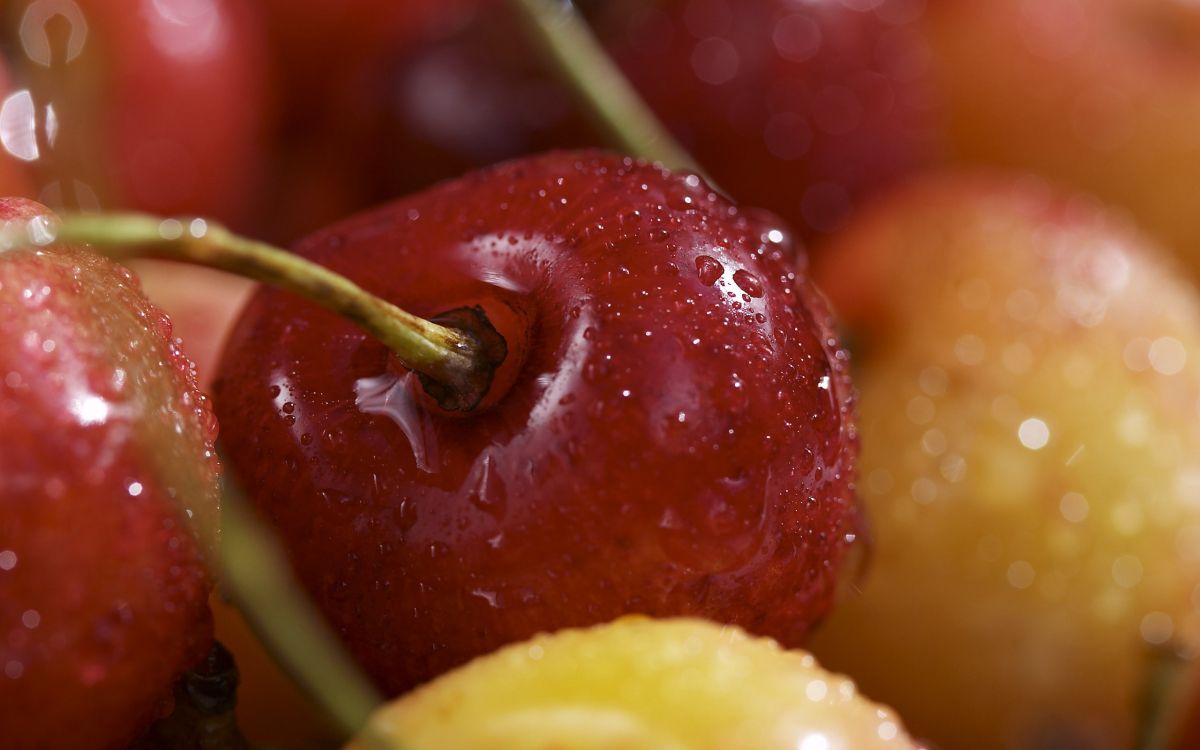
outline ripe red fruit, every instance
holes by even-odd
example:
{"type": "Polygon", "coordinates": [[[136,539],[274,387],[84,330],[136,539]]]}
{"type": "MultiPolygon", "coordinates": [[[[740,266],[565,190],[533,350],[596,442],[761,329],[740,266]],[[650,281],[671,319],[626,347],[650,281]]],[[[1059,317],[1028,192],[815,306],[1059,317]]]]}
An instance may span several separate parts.
{"type": "Polygon", "coordinates": [[[736,200],[770,209],[805,234],[832,232],[870,195],[927,162],[933,153],[933,94],[927,78],[925,54],[916,26],[924,4],[902,1],[797,3],[793,0],[661,0],[650,8],[640,1],[621,9],[606,5],[599,19],[606,43],[640,93],[700,162],[736,200]]]}
{"type": "MultiPolygon", "coordinates": [[[[0,726],[6,748],[121,748],[154,717],[175,678],[206,654],[211,637],[205,549],[195,533],[215,528],[218,498],[217,469],[211,448],[217,426],[203,396],[197,391],[189,362],[171,341],[169,320],[142,296],[131,273],[76,246],[53,246],[14,250],[0,254],[0,406],[0,726]]],[[[47,210],[29,201],[0,198],[0,220],[25,222],[47,210]]]]}
{"type": "MultiPolygon", "coordinates": [[[[936,149],[933,90],[928,81],[926,57],[917,28],[923,4],[900,0],[866,3],[773,0],[610,0],[581,4],[599,38],[645,101],[713,178],[738,201],[770,209],[806,236],[832,231],[866,198],[931,160],[936,149]]],[[[396,70],[393,113],[402,143],[403,162],[389,170],[388,179],[410,188],[451,168],[497,160],[544,147],[604,143],[573,107],[574,97],[558,85],[545,61],[529,53],[529,44],[503,3],[461,32],[408,57],[396,70]]]]}
{"type": "Polygon", "coordinates": [[[500,165],[351,219],[300,242],[297,251],[419,315],[434,316],[465,305],[481,305],[506,339],[509,354],[483,407],[462,415],[441,413],[381,344],[311,303],[266,289],[254,297],[231,337],[216,384],[217,411],[225,425],[230,458],[253,498],[282,534],[300,577],[365,668],[387,691],[398,692],[484,652],[543,630],[595,623],[628,612],[704,615],[796,644],[831,605],[838,576],[859,526],[851,485],[856,451],[845,357],[834,336],[826,304],[796,265],[787,235],[762,214],[736,209],[693,176],[673,175],[645,163],[597,153],[561,153],[500,165]]]}
{"type": "Polygon", "coordinates": [[[27,121],[37,120],[44,200],[69,206],[128,207],[160,213],[198,213],[237,223],[252,205],[259,168],[262,132],[269,107],[265,56],[253,10],[237,0],[80,0],[67,4],[20,2],[4,9],[4,22],[33,93],[27,121]],[[47,119],[47,107],[53,107],[54,123],[47,119]]]}

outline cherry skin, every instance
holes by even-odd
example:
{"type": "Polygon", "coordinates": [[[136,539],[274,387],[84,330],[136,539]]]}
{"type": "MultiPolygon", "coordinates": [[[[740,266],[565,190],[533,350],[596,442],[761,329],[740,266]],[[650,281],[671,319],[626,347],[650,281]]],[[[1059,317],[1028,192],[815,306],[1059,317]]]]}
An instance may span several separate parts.
{"type": "Polygon", "coordinates": [[[301,241],[296,251],[418,315],[433,316],[467,305],[481,305],[507,342],[508,356],[482,406],[464,414],[441,413],[379,343],[311,303],[265,289],[254,297],[234,329],[214,391],[231,461],[249,494],[283,537],[298,575],[364,668],[389,692],[401,691],[478,655],[546,629],[597,623],[627,612],[702,615],[796,644],[828,609],[859,528],[851,481],[856,450],[847,367],[825,304],[795,263],[786,233],[761,213],[734,208],[696,178],[615,156],[587,152],[550,154],[485,170],[348,220],[301,241]]]}
{"type": "MultiPolygon", "coordinates": [[[[0,418],[0,724],[7,748],[122,748],[156,715],[175,678],[207,653],[212,633],[207,601],[211,583],[206,564],[218,506],[217,466],[212,446],[217,426],[186,358],[172,341],[170,321],[142,296],[130,272],[81,248],[58,245],[10,251],[0,257],[0,418]]],[[[31,201],[4,198],[0,203],[1,221],[26,221],[47,211],[31,201]]]]}

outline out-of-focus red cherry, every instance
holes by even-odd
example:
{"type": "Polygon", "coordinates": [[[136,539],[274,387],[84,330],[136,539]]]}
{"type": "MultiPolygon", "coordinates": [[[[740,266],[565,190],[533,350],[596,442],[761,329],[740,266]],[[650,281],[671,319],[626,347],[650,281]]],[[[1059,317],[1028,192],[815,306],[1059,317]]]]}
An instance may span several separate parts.
{"type": "MultiPolygon", "coordinates": [[[[927,54],[918,30],[924,3],[907,0],[796,3],[789,0],[617,0],[580,3],[597,35],[645,100],[710,174],[737,202],[769,208],[806,236],[830,232],[868,196],[935,158],[937,149],[935,96],[927,74],[927,54]]],[[[571,94],[559,85],[548,63],[533,51],[511,8],[503,4],[478,12],[473,23],[402,57],[390,91],[394,154],[388,177],[402,187],[415,188],[457,170],[548,147],[603,144],[603,136],[587,125],[571,94]]]]}
{"type": "Polygon", "coordinates": [[[271,108],[265,45],[253,9],[238,0],[78,0],[60,4],[23,0],[4,9],[5,30],[21,84],[31,89],[28,123],[36,142],[41,198],[58,206],[93,208],[132,208],[167,214],[198,213],[235,223],[244,219],[257,196],[265,124],[271,108]]]}
{"type": "Polygon", "coordinates": [[[927,78],[927,56],[916,26],[925,3],[905,0],[795,2],[791,0],[661,0],[655,3],[602,3],[596,22],[605,42],[639,92],[696,158],[736,200],[772,210],[805,235],[826,233],[836,229],[865,198],[930,160],[934,149],[933,91],[927,78]]]}
{"type": "Polygon", "coordinates": [[[301,241],[297,251],[419,315],[434,316],[465,306],[481,306],[506,340],[508,354],[482,407],[459,415],[442,413],[382,344],[311,303],[269,290],[256,294],[234,330],[215,388],[230,457],[249,493],[286,541],[297,573],[359,661],[386,690],[396,693],[501,645],[547,629],[600,622],[626,612],[703,615],[797,644],[827,609],[859,528],[852,487],[855,444],[846,361],[823,300],[796,265],[788,234],[761,213],[738,210],[693,175],[675,175],[634,160],[588,152],[551,154],[482,171],[344,222],[301,241]]]}
{"type": "Polygon", "coordinates": [[[17,93],[13,88],[11,77],[3,60],[0,60],[0,195],[13,196],[29,196],[33,188],[27,165],[13,153],[21,147],[12,139],[22,137],[21,129],[7,122],[6,112],[15,112],[8,107],[14,106],[12,97],[17,93]]]}
{"type": "MultiPolygon", "coordinates": [[[[161,711],[169,710],[172,681],[207,653],[211,637],[206,559],[216,524],[218,496],[214,416],[197,388],[191,364],[172,341],[170,321],[141,294],[135,277],[125,269],[82,248],[52,244],[43,248],[8,250],[0,259],[0,420],[0,733],[7,748],[122,748],[161,711]]],[[[28,222],[47,210],[27,200],[1,199],[0,222],[28,222]]]]}

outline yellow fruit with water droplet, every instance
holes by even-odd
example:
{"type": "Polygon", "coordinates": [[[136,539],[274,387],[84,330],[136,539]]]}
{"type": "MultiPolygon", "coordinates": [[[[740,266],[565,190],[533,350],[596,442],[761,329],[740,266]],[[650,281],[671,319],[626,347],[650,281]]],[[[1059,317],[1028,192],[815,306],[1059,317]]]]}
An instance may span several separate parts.
{"type": "Polygon", "coordinates": [[[812,648],[824,662],[855,677],[867,692],[898,707],[916,732],[947,748],[1085,747],[1098,750],[1131,748],[1139,696],[1151,653],[1165,648],[1193,654],[1200,643],[1200,300],[1144,239],[1086,199],[1057,194],[1034,180],[952,176],[917,183],[865,216],[828,251],[818,277],[863,346],[857,361],[862,451],[858,489],[874,524],[875,559],[860,587],[826,623],[812,648]]]}
{"type": "MultiPolygon", "coordinates": [[[[784,650],[771,639],[750,637],[739,629],[690,619],[660,620],[629,616],[606,625],[542,635],[477,659],[376,712],[365,731],[411,750],[467,748],[474,750],[681,750],[711,748],[731,750],[859,750],[916,748],[894,713],[862,697],[849,679],[824,671],[808,653],[784,650]]],[[[371,746],[361,740],[350,748],[365,750],[371,746]]]]}

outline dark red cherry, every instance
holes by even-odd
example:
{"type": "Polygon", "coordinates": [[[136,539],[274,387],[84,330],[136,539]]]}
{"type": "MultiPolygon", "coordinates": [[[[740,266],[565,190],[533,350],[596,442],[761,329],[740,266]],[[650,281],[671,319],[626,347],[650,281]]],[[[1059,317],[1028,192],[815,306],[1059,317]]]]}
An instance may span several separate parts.
{"type": "MultiPolygon", "coordinates": [[[[799,2],[789,0],[579,0],[598,37],[651,108],[719,185],[741,203],[769,208],[806,237],[830,232],[870,196],[933,160],[938,149],[936,98],[918,25],[924,4],[910,0],[799,2]]],[[[544,59],[530,52],[530,44],[508,3],[479,10],[473,23],[402,58],[393,72],[391,153],[399,155],[384,178],[408,190],[473,164],[482,164],[547,147],[604,143],[603,136],[587,126],[571,94],[560,86],[544,59]]]]}
{"type": "MultiPolygon", "coordinates": [[[[217,427],[205,398],[197,390],[191,364],[172,341],[170,321],[141,294],[136,279],[122,267],[78,247],[55,245],[0,252],[0,515],[0,744],[7,748],[122,748],[161,711],[175,678],[207,653],[212,635],[207,599],[212,584],[205,564],[218,506],[217,468],[212,446],[217,427]]],[[[47,209],[30,201],[0,198],[0,225],[33,220],[47,209]]]]}
{"type": "Polygon", "coordinates": [[[396,693],[500,645],[544,630],[595,623],[629,612],[710,617],[796,644],[828,609],[859,525],[852,484],[856,448],[846,361],[823,300],[797,266],[789,236],[777,223],[721,199],[700,180],[621,157],[585,152],[550,154],[481,171],[340,223],[299,243],[297,251],[417,314],[434,317],[458,308],[480,306],[506,340],[508,355],[481,407],[462,414],[443,413],[380,343],[310,302],[265,289],[254,297],[233,332],[214,387],[230,459],[246,489],[285,540],[297,573],[360,662],[386,690],[396,693]]]}
{"type": "Polygon", "coordinates": [[[917,26],[924,3],[905,0],[798,2],[791,0],[661,0],[654,2],[604,3],[602,19],[608,46],[640,93],[697,159],[736,200],[773,210],[806,235],[831,233],[863,200],[929,161],[935,151],[934,93],[927,74],[927,56],[917,26]]]}

